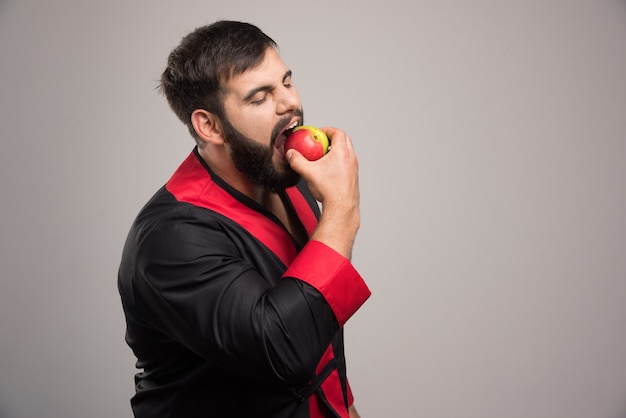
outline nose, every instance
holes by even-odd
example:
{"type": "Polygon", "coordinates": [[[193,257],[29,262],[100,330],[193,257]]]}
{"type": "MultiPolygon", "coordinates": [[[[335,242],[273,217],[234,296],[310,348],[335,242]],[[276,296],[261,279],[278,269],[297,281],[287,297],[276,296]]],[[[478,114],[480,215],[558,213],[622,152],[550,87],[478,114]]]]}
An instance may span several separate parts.
{"type": "Polygon", "coordinates": [[[279,99],[277,103],[277,114],[283,114],[295,111],[295,110],[300,109],[300,100],[298,92],[296,88],[293,85],[289,87],[285,86],[281,87],[281,93],[279,99]]]}

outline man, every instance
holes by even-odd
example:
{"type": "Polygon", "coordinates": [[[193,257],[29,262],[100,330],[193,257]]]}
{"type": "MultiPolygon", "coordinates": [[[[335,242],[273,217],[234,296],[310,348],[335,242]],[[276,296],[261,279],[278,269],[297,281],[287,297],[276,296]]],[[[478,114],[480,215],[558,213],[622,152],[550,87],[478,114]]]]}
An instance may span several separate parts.
{"type": "Polygon", "coordinates": [[[295,151],[284,152],[284,139],[293,127],[303,124],[302,107],[289,70],[279,57],[275,42],[253,25],[237,22],[222,21],[194,30],[171,54],[160,85],[172,109],[187,126],[198,146],[140,212],[131,229],[122,255],[118,283],[127,324],[126,340],[137,357],[136,393],[130,402],[136,417],[280,417],[358,417],[346,376],[342,327],[371,294],[349,260],[360,220],[357,159],[348,136],[334,127],[323,128],[333,143],[328,155],[312,163],[295,151]]]}

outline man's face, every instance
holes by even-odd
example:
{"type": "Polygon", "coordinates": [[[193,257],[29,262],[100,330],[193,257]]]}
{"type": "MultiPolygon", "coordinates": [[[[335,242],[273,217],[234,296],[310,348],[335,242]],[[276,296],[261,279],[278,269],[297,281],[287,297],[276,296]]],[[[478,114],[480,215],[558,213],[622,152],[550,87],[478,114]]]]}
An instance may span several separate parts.
{"type": "Polygon", "coordinates": [[[224,100],[225,117],[222,122],[225,140],[230,149],[230,154],[237,169],[244,173],[250,181],[274,192],[296,184],[300,178],[289,166],[284,157],[284,149],[285,131],[292,127],[303,124],[303,113],[298,92],[292,84],[290,71],[273,48],[269,48],[262,63],[258,66],[230,79],[224,86],[225,91],[224,100]]]}

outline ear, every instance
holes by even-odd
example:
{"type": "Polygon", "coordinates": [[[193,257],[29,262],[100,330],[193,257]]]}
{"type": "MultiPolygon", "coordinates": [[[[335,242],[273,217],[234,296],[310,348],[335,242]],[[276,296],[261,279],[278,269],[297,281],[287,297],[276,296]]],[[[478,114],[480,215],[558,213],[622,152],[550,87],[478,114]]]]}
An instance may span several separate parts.
{"type": "Polygon", "coordinates": [[[220,120],[217,116],[203,109],[195,109],[191,116],[191,121],[195,131],[201,140],[217,145],[222,145],[224,142],[220,120]]]}

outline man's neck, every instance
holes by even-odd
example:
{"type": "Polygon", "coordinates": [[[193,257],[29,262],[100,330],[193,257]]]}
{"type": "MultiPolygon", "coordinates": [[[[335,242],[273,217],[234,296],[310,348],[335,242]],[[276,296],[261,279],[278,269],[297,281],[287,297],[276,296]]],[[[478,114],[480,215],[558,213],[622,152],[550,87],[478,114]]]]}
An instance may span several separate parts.
{"type": "Polygon", "coordinates": [[[205,147],[198,150],[200,156],[214,173],[233,188],[256,202],[261,206],[274,215],[290,232],[293,237],[303,245],[308,237],[298,220],[287,209],[283,200],[279,194],[271,192],[251,182],[244,174],[237,170],[229,156],[224,154],[225,147],[214,147],[209,150],[207,144],[205,147]]]}
{"type": "Polygon", "coordinates": [[[275,194],[268,191],[252,182],[242,173],[236,168],[231,158],[229,158],[226,147],[205,145],[204,147],[198,149],[198,153],[211,170],[231,187],[265,207],[275,194]]]}

